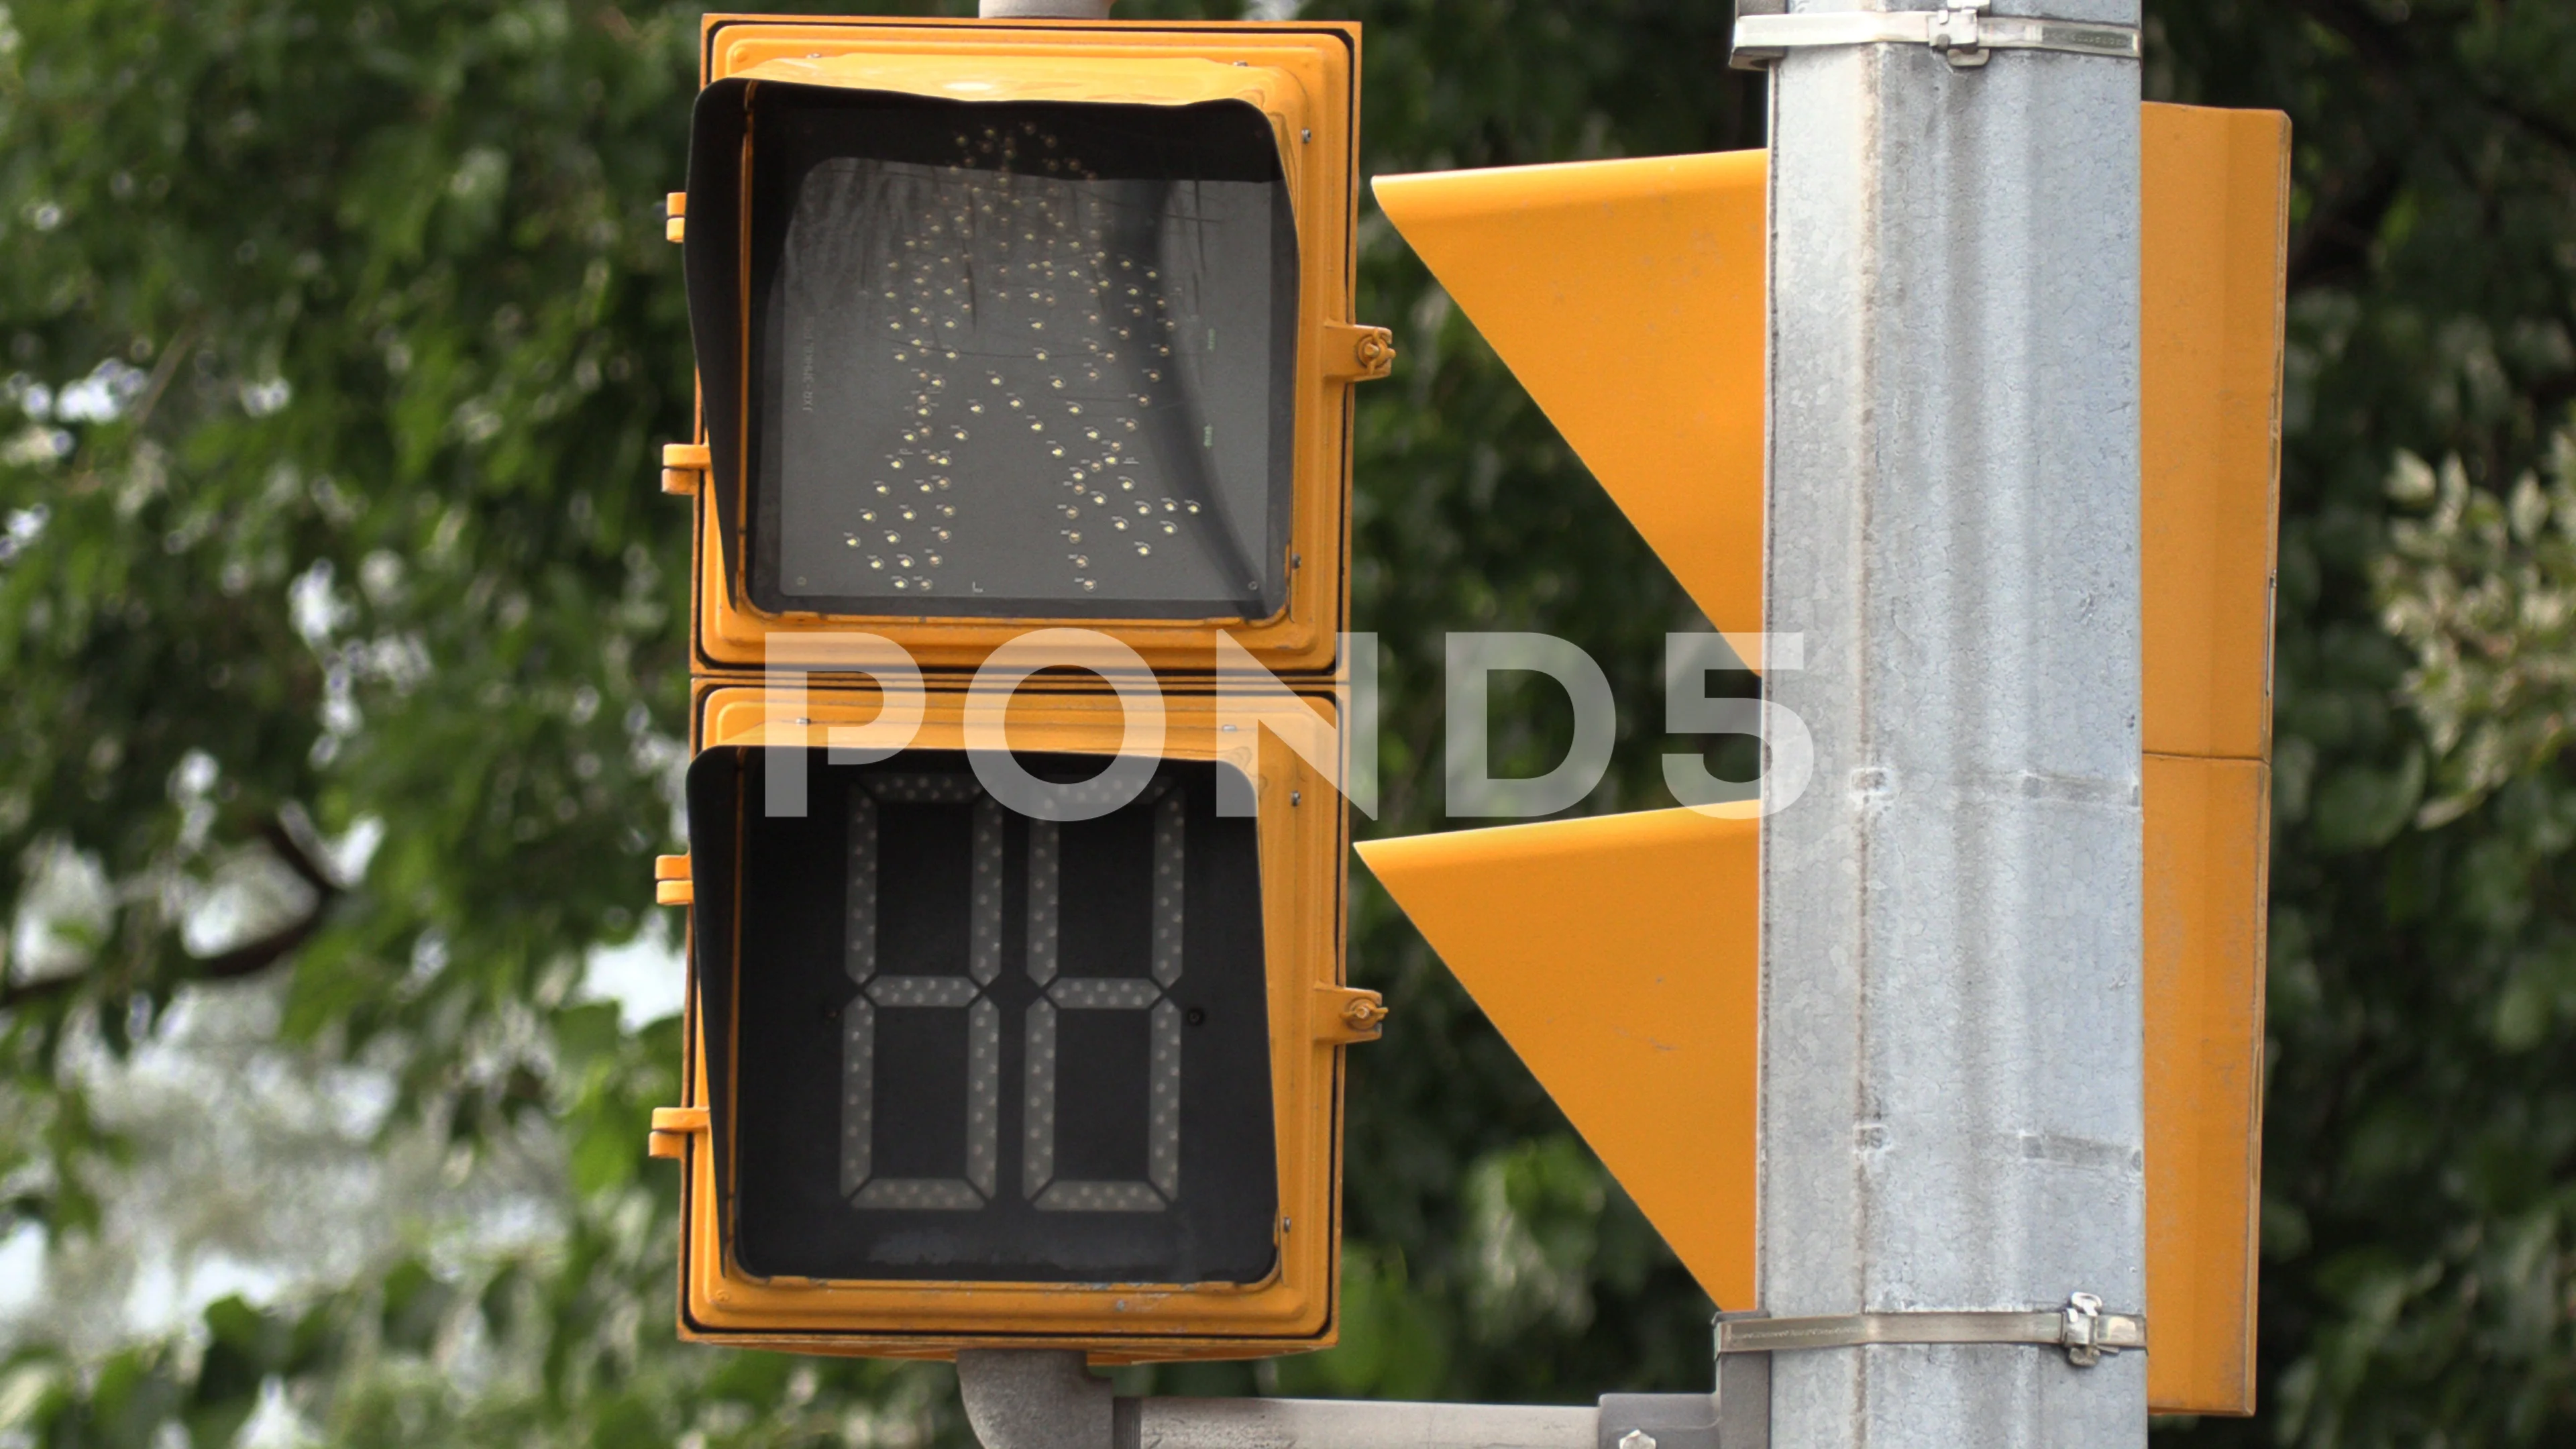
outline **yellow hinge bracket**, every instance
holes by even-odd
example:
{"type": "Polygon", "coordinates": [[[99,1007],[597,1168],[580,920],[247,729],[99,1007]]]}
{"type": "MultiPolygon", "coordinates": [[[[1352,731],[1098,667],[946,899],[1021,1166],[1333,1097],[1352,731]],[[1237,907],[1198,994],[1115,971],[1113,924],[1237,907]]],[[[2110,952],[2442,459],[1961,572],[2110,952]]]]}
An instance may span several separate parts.
{"type": "Polygon", "coordinates": [[[684,242],[685,228],[686,196],[685,190],[667,193],[665,233],[668,242],[679,243],[684,242]]]}
{"type": "Polygon", "coordinates": [[[1367,381],[1389,376],[1397,354],[1390,330],[1380,327],[1327,322],[1322,327],[1321,357],[1326,380],[1367,381]]]}
{"type": "Polygon", "coordinates": [[[1321,1040],[1335,1044],[1349,1044],[1379,1039],[1388,1013],[1380,993],[1375,990],[1319,985],[1316,989],[1315,1035],[1321,1040]]]}
{"type": "Polygon", "coordinates": [[[705,1106],[655,1108],[652,1114],[647,1146],[648,1154],[653,1158],[679,1159],[683,1154],[687,1138],[710,1130],[709,1109],[705,1106]]]}
{"type": "Polygon", "coordinates": [[[689,905],[693,903],[693,887],[689,854],[657,856],[654,864],[655,893],[656,903],[663,905],[689,905]]]}
{"type": "Polygon", "coordinates": [[[669,495],[695,496],[705,473],[712,467],[711,448],[705,443],[665,444],[662,455],[662,490],[669,495]]]}

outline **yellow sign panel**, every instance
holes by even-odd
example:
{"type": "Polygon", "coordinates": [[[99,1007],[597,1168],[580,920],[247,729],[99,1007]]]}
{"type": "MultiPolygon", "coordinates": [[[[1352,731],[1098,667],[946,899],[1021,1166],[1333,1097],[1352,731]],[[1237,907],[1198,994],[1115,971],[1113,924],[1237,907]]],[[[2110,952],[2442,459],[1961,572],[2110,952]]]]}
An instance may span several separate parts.
{"type": "Polygon", "coordinates": [[[2150,1401],[2165,1412],[2253,1412],[2270,824],[2271,678],[2290,151],[2288,118],[2274,112],[2146,105],[2142,131],[2142,566],[2144,799],[2146,806],[2147,1291],[2155,1341],[2149,1368],[2150,1401]]]}
{"type": "Polygon", "coordinates": [[[2270,776],[2262,761],[2150,755],[2145,758],[2145,1048],[2148,1215],[2147,1292],[2153,1333],[2149,1387],[2156,1406],[2167,1412],[2245,1413],[2252,1412],[2259,1203],[2270,776]]]}
{"type": "Polygon", "coordinates": [[[1694,1275],[1722,1305],[1755,1300],[1753,1176],[1758,1075],[1758,938],[1745,926],[1756,919],[1758,884],[1756,823],[1672,810],[1364,842],[1359,852],[1694,1275]]]}
{"type": "MultiPolygon", "coordinates": [[[[2277,114],[2149,105],[2144,121],[2142,349],[2146,1086],[2150,1405],[2162,1412],[2251,1413],[2259,1172],[2272,567],[2276,520],[2288,123],[2277,114]]],[[[1363,845],[1363,857],[1722,1308],[1754,1308],[1754,1029],[1759,1014],[1756,829],[1675,812],[1444,834],[1363,845]],[[1697,1158],[1700,1175],[1678,1182],[1673,1164],[1697,1158]],[[1649,866],[1655,848],[1694,868],[1649,866]]],[[[1394,220],[1720,630],[1760,631],[1764,176],[1760,153],[1380,179],[1376,193],[1394,220]]]]}
{"type": "Polygon", "coordinates": [[[1376,178],[1372,188],[1379,205],[1714,624],[1729,635],[1758,635],[1762,616],[1766,152],[1748,151],[1376,178]]]}
{"type": "Polygon", "coordinates": [[[2148,240],[2142,255],[2142,570],[2150,586],[2143,594],[2144,748],[2150,753],[2252,759],[2270,756],[2273,562],[2277,517],[2289,127],[2281,114],[2152,104],[2143,107],[2142,188],[2148,240]]]}

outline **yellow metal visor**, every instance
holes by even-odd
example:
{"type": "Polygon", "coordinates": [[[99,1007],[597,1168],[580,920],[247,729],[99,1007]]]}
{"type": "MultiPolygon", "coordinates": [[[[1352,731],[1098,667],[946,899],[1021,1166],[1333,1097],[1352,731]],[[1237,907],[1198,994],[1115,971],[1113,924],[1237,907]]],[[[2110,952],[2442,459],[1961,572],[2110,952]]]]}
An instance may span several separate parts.
{"type": "MultiPolygon", "coordinates": [[[[1044,101],[1076,103],[1172,106],[1231,101],[1246,103],[1271,115],[1275,125],[1314,102],[1301,81],[1285,68],[1231,64],[1188,56],[1088,60],[1079,67],[1067,67],[1062,57],[1030,54],[872,52],[766,60],[737,77],[749,83],[786,83],[903,94],[961,102],[1044,101]]],[[[1293,165],[1295,153],[1283,145],[1282,165],[1293,165]]]]}

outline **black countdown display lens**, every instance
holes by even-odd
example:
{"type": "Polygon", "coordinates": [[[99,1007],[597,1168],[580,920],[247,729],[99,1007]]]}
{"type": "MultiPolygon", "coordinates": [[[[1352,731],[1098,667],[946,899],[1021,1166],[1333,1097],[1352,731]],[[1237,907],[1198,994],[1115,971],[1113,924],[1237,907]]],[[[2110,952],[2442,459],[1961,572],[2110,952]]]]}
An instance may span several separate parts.
{"type": "Polygon", "coordinates": [[[875,94],[788,90],[755,108],[751,250],[753,599],[765,608],[912,616],[1030,614],[1134,618],[1269,617],[1284,604],[1291,482],[1298,241],[1271,124],[1251,105],[958,104],[875,94]]]}
{"type": "MultiPolygon", "coordinates": [[[[737,1259],[759,1276],[1059,1281],[1254,1282],[1272,1269],[1277,1195],[1255,822],[1216,815],[1218,765],[1167,761],[1135,799],[1097,820],[1055,823],[1020,816],[986,793],[962,754],[914,751],[868,766],[837,766],[811,751],[807,816],[765,817],[758,782],[745,781],[735,1035],[737,1259]]],[[[1039,778],[1082,781],[1100,772],[1098,757],[1021,756],[1039,778]]]]}

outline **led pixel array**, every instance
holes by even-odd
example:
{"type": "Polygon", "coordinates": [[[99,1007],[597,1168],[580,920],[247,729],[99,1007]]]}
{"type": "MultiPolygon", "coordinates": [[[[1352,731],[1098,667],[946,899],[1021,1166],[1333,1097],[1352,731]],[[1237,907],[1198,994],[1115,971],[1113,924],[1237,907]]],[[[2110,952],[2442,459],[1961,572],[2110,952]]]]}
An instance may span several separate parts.
{"type": "MultiPolygon", "coordinates": [[[[1098,817],[1057,822],[1018,815],[987,793],[962,752],[906,751],[882,763],[833,764],[822,748],[808,751],[808,783],[830,804],[801,816],[749,816],[740,922],[739,1055],[710,1065],[738,1093],[738,1255],[749,1272],[800,1277],[932,1277],[1032,1281],[1257,1282],[1274,1265],[1277,1203],[1260,868],[1253,820],[1218,814],[1221,765],[1164,761],[1133,797],[1098,817]]],[[[1078,793],[1099,773],[1099,757],[1024,755],[1032,775],[1078,793]]],[[[764,800],[765,748],[745,758],[740,800],[764,800]]]]}
{"type": "Polygon", "coordinates": [[[924,615],[1018,610],[1110,616],[1268,616],[1284,601],[1296,239],[1268,127],[1234,128],[1238,154],[1209,159],[1204,135],[1188,146],[1157,145],[1153,107],[920,106],[790,117],[780,128],[782,220],[766,269],[769,402],[759,447],[755,575],[781,606],[924,615]]]}

